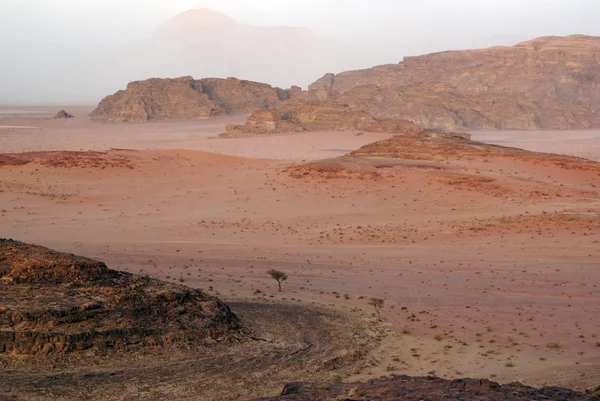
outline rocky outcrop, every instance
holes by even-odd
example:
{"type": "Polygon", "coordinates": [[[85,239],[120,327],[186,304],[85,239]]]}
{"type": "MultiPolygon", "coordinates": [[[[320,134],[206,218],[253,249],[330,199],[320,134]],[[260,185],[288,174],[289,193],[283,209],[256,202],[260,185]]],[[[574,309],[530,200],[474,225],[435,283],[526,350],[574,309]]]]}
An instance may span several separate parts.
{"type": "Polygon", "coordinates": [[[62,109],[58,111],[54,118],[57,119],[68,119],[73,118],[75,117],[64,110],[63,111],[62,109]]]}
{"type": "Polygon", "coordinates": [[[192,77],[184,77],[173,79],[160,79],[156,78],[128,83],[126,90],[121,90],[110,96],[105,97],[91,114],[92,118],[102,118],[112,122],[144,122],[155,119],[161,119],[206,118],[225,113],[224,109],[202,92],[192,77]]]}
{"type": "Polygon", "coordinates": [[[421,377],[395,376],[391,378],[369,380],[365,383],[290,383],[286,384],[280,396],[254,399],[255,401],[330,401],[345,400],[349,401],[370,400],[386,401],[407,400],[461,400],[468,401],[475,400],[488,401],[521,400],[533,401],[540,400],[569,401],[582,401],[599,399],[600,393],[600,387],[594,391],[579,392],[564,388],[552,387],[538,389],[516,383],[502,385],[488,380],[466,379],[447,380],[433,377],[421,377]]]}
{"type": "Polygon", "coordinates": [[[224,109],[226,114],[249,113],[258,109],[268,109],[277,106],[290,97],[287,91],[279,88],[274,88],[267,84],[230,78],[224,79],[208,78],[196,81],[202,92],[224,109]]]}
{"type": "Polygon", "coordinates": [[[390,132],[397,133],[416,132],[420,131],[419,127],[409,121],[396,119],[392,120],[378,120],[365,111],[354,109],[338,101],[309,101],[292,99],[273,109],[255,111],[249,118],[245,125],[227,125],[225,133],[221,136],[234,136],[258,134],[269,134],[285,132],[317,131],[332,130],[357,130],[371,132],[390,132]]]}
{"type": "Polygon", "coordinates": [[[311,85],[309,92],[327,94],[328,98],[335,99],[354,105],[360,104],[378,118],[407,118],[425,127],[453,129],[562,129],[600,127],[598,115],[600,111],[600,37],[574,35],[565,37],[544,37],[510,47],[495,47],[479,50],[443,52],[414,57],[407,57],[399,64],[378,66],[370,69],[344,72],[336,75],[328,74],[311,85]]]}
{"type": "MultiPolygon", "coordinates": [[[[497,179],[479,171],[475,174],[462,174],[457,177],[455,169],[459,166],[454,163],[466,160],[496,160],[505,159],[516,160],[537,164],[554,165],[567,170],[583,170],[600,175],[600,163],[570,156],[541,153],[473,141],[469,133],[447,132],[436,130],[425,130],[423,131],[399,135],[369,144],[340,157],[290,166],[286,170],[292,178],[303,178],[332,179],[354,177],[378,179],[387,176],[392,176],[407,169],[418,169],[432,172],[436,179],[444,179],[453,184],[470,185],[474,188],[483,183],[483,190],[489,191],[489,184],[497,179]]],[[[495,195],[504,193],[495,191],[495,195]]]]}
{"type": "Polygon", "coordinates": [[[92,113],[92,118],[106,120],[112,122],[145,122],[151,120],[180,119],[202,119],[225,114],[231,114],[249,112],[259,109],[264,109],[276,106],[289,97],[287,92],[278,88],[274,88],[269,85],[255,82],[239,80],[235,78],[219,79],[218,78],[195,80],[190,76],[172,79],[164,79],[154,78],[143,81],[130,82],[126,89],[104,98],[92,113]]]}
{"type": "Polygon", "coordinates": [[[108,269],[104,263],[78,256],[56,252],[46,248],[0,238],[0,353],[35,355],[61,354],[87,349],[102,351],[117,349],[134,349],[145,346],[180,345],[184,346],[203,345],[219,340],[231,339],[238,329],[238,320],[221,301],[198,290],[108,269]]]}

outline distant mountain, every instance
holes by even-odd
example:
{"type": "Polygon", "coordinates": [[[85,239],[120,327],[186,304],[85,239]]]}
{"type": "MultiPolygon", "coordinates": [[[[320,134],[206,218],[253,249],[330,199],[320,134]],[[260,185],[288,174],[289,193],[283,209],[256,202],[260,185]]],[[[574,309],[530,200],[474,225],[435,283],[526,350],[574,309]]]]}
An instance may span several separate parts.
{"type": "Polygon", "coordinates": [[[122,82],[153,77],[168,77],[192,75],[198,77],[231,77],[269,83],[276,86],[307,85],[326,71],[340,71],[353,64],[352,59],[356,59],[356,48],[348,44],[318,36],[306,28],[284,27],[259,27],[240,23],[222,14],[206,9],[185,11],[157,29],[152,38],[126,47],[115,58],[115,65],[122,82]]]}

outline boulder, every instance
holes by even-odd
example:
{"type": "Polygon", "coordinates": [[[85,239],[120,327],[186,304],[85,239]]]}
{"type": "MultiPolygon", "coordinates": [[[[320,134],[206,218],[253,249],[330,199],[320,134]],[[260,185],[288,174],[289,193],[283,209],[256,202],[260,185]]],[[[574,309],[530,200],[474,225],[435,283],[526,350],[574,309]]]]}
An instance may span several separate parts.
{"type": "Polygon", "coordinates": [[[63,111],[62,109],[58,111],[54,118],[57,119],[68,119],[73,118],[75,117],[64,110],[63,111]]]}

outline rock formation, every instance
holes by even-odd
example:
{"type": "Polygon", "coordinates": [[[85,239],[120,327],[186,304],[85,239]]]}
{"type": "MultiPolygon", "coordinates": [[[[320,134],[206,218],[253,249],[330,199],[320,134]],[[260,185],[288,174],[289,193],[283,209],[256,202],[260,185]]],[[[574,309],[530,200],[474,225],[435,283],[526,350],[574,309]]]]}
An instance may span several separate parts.
{"type": "Polygon", "coordinates": [[[234,136],[258,134],[268,134],[286,132],[315,131],[324,130],[358,130],[370,132],[392,132],[397,133],[416,132],[420,131],[419,127],[409,121],[396,119],[392,120],[377,120],[367,112],[352,108],[338,101],[308,101],[296,99],[292,99],[273,109],[255,111],[249,118],[245,125],[227,125],[225,133],[221,136],[234,136]]]}
{"type": "Polygon", "coordinates": [[[75,117],[64,110],[63,111],[62,109],[58,111],[54,118],[57,119],[66,119],[73,118],[75,117]]]}
{"type": "Polygon", "coordinates": [[[408,400],[444,400],[469,401],[473,400],[490,401],[513,400],[533,401],[540,400],[569,401],[581,401],[598,399],[600,395],[600,387],[594,391],[578,392],[566,388],[552,387],[537,389],[517,383],[502,385],[488,380],[466,379],[447,380],[433,377],[419,377],[395,376],[391,378],[369,380],[367,383],[290,383],[286,384],[280,396],[255,399],[255,401],[303,401],[372,400],[385,401],[408,400]]]}
{"type": "Polygon", "coordinates": [[[238,328],[238,320],[221,301],[198,290],[108,269],[104,263],[89,259],[11,240],[0,239],[0,353],[37,355],[42,354],[61,354],[77,350],[92,349],[100,351],[144,346],[199,345],[233,337],[238,328]]]}
{"type": "Polygon", "coordinates": [[[276,106],[289,97],[286,91],[266,84],[240,80],[234,78],[222,79],[207,79],[195,80],[190,76],[172,79],[164,79],[154,78],[143,81],[130,82],[126,89],[104,98],[90,116],[96,119],[102,119],[112,122],[145,122],[151,120],[176,119],[201,119],[224,114],[231,114],[247,112],[276,106]]]}
{"type": "Polygon", "coordinates": [[[392,118],[407,119],[425,128],[433,128],[449,130],[473,129],[496,130],[563,129],[600,127],[600,113],[593,113],[585,106],[568,102],[554,97],[548,97],[538,102],[532,101],[523,94],[495,93],[486,92],[469,94],[458,91],[453,87],[443,84],[422,83],[397,87],[369,85],[354,88],[335,97],[353,108],[367,111],[377,118],[392,118]]]}
{"type": "Polygon", "coordinates": [[[377,118],[406,118],[427,128],[463,129],[560,129],[600,127],[600,70],[598,66],[600,58],[600,37],[574,35],[566,37],[544,37],[509,47],[495,47],[479,50],[443,52],[415,57],[407,57],[400,64],[376,66],[370,69],[344,72],[336,75],[328,74],[311,85],[308,91],[315,96],[327,96],[367,110],[377,118]]]}
{"type": "Polygon", "coordinates": [[[435,130],[427,130],[396,136],[369,144],[340,157],[290,166],[286,171],[294,178],[346,178],[352,176],[377,179],[387,176],[391,176],[406,169],[430,170],[436,178],[449,177],[451,182],[466,183],[470,182],[481,183],[492,182],[496,179],[480,173],[467,175],[463,174],[456,181],[456,162],[473,159],[482,160],[490,160],[509,159],[535,163],[556,165],[567,170],[573,169],[590,171],[595,174],[600,174],[600,163],[575,157],[534,152],[513,148],[489,144],[471,140],[471,135],[467,133],[446,132],[435,130]]]}

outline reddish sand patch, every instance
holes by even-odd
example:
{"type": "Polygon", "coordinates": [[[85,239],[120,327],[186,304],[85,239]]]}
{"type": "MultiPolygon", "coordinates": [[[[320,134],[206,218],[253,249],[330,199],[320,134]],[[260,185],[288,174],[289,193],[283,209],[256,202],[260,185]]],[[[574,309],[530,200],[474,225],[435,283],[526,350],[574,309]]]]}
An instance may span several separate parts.
{"type": "MultiPolygon", "coordinates": [[[[522,380],[535,385],[558,384],[583,388],[599,381],[600,324],[595,317],[600,313],[597,262],[600,258],[600,209],[597,172],[592,169],[567,169],[559,164],[546,164],[515,158],[470,158],[423,168],[403,164],[383,169],[382,180],[345,176],[333,180],[317,177],[291,178],[286,161],[240,158],[187,150],[106,151],[104,159],[125,156],[132,168],[91,165],[87,168],[63,168],[45,165],[38,157],[26,164],[0,166],[0,198],[3,235],[104,260],[112,267],[200,287],[227,300],[252,297],[293,300],[370,311],[367,298],[375,296],[386,298],[382,315],[399,335],[381,350],[379,367],[363,374],[385,374],[387,365],[404,374],[426,374],[431,371],[443,376],[487,376],[502,381],[522,380]],[[281,294],[265,271],[271,268],[285,270],[290,277],[281,294]],[[448,177],[482,177],[472,179],[447,182],[448,177]]],[[[85,153],[75,155],[74,165],[87,163],[85,153]]]]}

